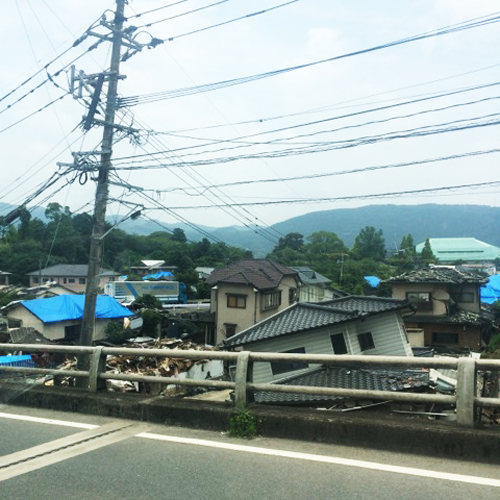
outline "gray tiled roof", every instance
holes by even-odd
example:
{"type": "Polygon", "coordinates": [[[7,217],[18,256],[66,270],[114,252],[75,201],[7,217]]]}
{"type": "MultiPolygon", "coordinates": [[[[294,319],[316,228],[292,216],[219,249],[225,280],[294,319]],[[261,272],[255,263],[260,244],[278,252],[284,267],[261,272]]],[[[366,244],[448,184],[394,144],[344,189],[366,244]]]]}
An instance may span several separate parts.
{"type": "Polygon", "coordinates": [[[383,281],[390,283],[435,283],[458,284],[474,283],[483,284],[487,283],[487,279],[480,275],[473,273],[451,268],[435,267],[431,267],[427,269],[416,270],[405,273],[395,277],[390,278],[383,281]]]}
{"type": "Polygon", "coordinates": [[[350,296],[318,304],[308,303],[298,303],[239,333],[226,341],[227,346],[238,346],[272,338],[346,322],[378,313],[410,307],[409,303],[405,300],[391,299],[383,299],[375,297],[368,297],[350,296]]]}
{"type": "Polygon", "coordinates": [[[257,259],[253,260],[243,260],[215,270],[210,275],[206,281],[208,285],[213,286],[219,283],[226,283],[250,285],[260,290],[272,289],[277,287],[285,275],[297,275],[297,273],[290,268],[266,259],[257,259]]]}
{"type": "MultiPolygon", "coordinates": [[[[321,367],[302,374],[296,375],[274,382],[283,385],[313,386],[337,388],[369,390],[398,391],[418,389],[429,385],[429,375],[428,371],[410,370],[399,371],[395,370],[377,370],[355,369],[343,367],[321,367]]],[[[330,401],[344,398],[337,398],[333,396],[267,392],[255,392],[255,400],[259,403],[301,403],[323,401],[330,401]]]]}
{"type": "MultiPolygon", "coordinates": [[[[88,273],[88,264],[59,264],[52,266],[48,267],[42,270],[41,274],[44,276],[71,277],[86,277],[88,273]]],[[[112,275],[120,275],[116,272],[108,269],[101,269],[100,276],[112,275]]],[[[38,270],[31,272],[27,275],[36,276],[41,272],[38,270]]]]}
{"type": "Polygon", "coordinates": [[[307,266],[299,266],[290,268],[297,272],[302,283],[307,284],[305,285],[325,284],[325,285],[331,283],[331,280],[324,276],[318,273],[307,266]]]}

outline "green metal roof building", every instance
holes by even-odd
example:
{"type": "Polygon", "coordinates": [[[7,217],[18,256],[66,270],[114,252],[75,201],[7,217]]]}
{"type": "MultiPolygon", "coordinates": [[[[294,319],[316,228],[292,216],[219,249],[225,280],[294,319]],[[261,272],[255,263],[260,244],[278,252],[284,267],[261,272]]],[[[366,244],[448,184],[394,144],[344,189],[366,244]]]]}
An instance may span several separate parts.
{"type": "MultiPolygon", "coordinates": [[[[493,262],[495,259],[500,257],[500,248],[494,246],[473,238],[469,237],[467,238],[433,238],[429,239],[431,248],[434,255],[442,264],[451,263],[458,261],[473,263],[482,263],[486,261],[493,262]]],[[[421,252],[425,243],[421,243],[416,246],[416,252],[421,252]]]]}

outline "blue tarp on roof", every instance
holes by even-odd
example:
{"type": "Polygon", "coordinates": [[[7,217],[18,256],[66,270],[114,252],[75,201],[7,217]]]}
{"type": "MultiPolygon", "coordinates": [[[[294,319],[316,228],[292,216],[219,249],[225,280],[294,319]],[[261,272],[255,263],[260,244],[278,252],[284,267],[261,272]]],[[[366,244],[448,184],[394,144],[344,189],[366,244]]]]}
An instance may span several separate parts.
{"type": "MultiPolygon", "coordinates": [[[[72,320],[82,320],[85,297],[85,295],[62,295],[60,296],[43,299],[37,299],[20,302],[23,306],[45,323],[72,320]]],[[[96,311],[96,319],[112,319],[121,318],[134,315],[131,311],[117,302],[113,297],[102,295],[97,296],[96,311]]]]}
{"type": "Polygon", "coordinates": [[[381,281],[381,279],[375,276],[364,276],[364,278],[369,284],[372,288],[377,288],[381,281]]]}
{"type": "Polygon", "coordinates": [[[156,280],[173,277],[173,274],[170,272],[157,272],[159,273],[150,274],[143,277],[142,280],[156,280]]]}
{"type": "Polygon", "coordinates": [[[489,277],[489,282],[485,285],[481,286],[480,292],[481,302],[488,304],[491,304],[495,302],[500,300],[500,275],[494,275],[489,277]]]}

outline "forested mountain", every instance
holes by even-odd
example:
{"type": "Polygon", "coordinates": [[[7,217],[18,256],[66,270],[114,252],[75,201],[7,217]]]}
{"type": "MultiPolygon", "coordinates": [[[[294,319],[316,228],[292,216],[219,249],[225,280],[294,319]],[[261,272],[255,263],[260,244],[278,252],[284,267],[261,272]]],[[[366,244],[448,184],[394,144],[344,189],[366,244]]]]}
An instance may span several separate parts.
{"type": "MultiPolygon", "coordinates": [[[[496,246],[500,246],[500,208],[480,205],[448,205],[427,204],[423,205],[373,205],[350,209],[339,209],[314,212],[286,220],[272,226],[284,235],[293,232],[301,233],[305,238],[316,231],[328,231],[336,233],[347,247],[351,247],[357,234],[366,226],[372,226],[382,230],[388,250],[394,250],[405,234],[411,234],[417,244],[428,238],[449,237],[473,237],[496,246]]],[[[273,249],[274,244],[260,236],[250,229],[235,226],[220,228],[200,227],[230,245],[239,246],[253,252],[256,257],[263,257],[273,249]]],[[[136,234],[147,234],[160,229],[156,224],[131,220],[128,225],[124,223],[120,228],[136,234]]],[[[181,227],[189,240],[199,241],[203,236],[187,226],[180,224],[169,224],[170,229],[181,227]]]]}

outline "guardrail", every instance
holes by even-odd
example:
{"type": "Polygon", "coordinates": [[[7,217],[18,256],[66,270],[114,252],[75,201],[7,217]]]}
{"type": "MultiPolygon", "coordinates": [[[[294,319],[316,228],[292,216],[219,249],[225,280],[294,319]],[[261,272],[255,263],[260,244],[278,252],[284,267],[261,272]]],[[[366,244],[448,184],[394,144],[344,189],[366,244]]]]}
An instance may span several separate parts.
{"type": "Polygon", "coordinates": [[[476,408],[483,407],[493,407],[500,408],[500,398],[485,398],[476,396],[476,381],[478,371],[491,371],[500,373],[500,360],[478,360],[466,357],[454,358],[431,358],[388,356],[293,354],[242,351],[238,352],[124,348],[10,344],[0,344],[0,350],[10,352],[34,353],[39,352],[71,354],[90,357],[88,369],[68,370],[11,366],[0,366],[0,372],[11,372],[32,375],[46,375],[74,377],[78,379],[87,379],[86,387],[89,391],[96,392],[105,380],[117,380],[203,387],[214,389],[232,389],[235,393],[234,403],[246,405],[252,393],[256,391],[325,395],[337,397],[350,397],[422,403],[442,403],[456,406],[457,424],[466,427],[474,427],[476,408]],[[265,383],[254,383],[249,381],[253,364],[259,362],[305,362],[319,365],[385,369],[392,368],[408,369],[412,368],[437,369],[441,368],[457,370],[457,387],[454,395],[429,394],[351,389],[328,387],[296,386],[265,383]],[[211,359],[236,364],[235,381],[181,379],[170,377],[152,376],[111,373],[106,371],[106,357],[110,355],[117,355],[163,357],[203,360],[211,359]]]}

